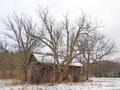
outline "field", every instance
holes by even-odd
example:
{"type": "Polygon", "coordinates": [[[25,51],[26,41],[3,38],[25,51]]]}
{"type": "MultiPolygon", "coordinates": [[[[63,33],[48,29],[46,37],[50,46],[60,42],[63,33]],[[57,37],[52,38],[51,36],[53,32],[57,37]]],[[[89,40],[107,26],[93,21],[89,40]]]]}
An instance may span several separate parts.
{"type": "Polygon", "coordinates": [[[0,90],[120,90],[120,78],[90,78],[90,80],[83,83],[72,83],[68,82],[70,83],[55,84],[54,85],[52,84],[47,84],[31,85],[29,84],[21,85],[17,84],[19,85],[14,85],[13,82],[14,81],[9,79],[5,80],[2,80],[1,78],[0,83],[0,90]]]}

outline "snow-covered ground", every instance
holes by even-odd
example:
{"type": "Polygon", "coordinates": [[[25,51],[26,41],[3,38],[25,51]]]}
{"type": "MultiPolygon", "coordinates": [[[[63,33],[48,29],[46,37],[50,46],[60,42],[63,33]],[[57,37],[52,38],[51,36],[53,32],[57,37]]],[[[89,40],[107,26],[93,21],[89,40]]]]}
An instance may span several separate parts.
{"type": "Polygon", "coordinates": [[[120,90],[120,78],[90,78],[90,80],[83,83],[70,83],[54,84],[55,85],[51,84],[47,84],[33,85],[25,84],[27,85],[11,85],[11,80],[0,80],[0,90],[120,90]]]}

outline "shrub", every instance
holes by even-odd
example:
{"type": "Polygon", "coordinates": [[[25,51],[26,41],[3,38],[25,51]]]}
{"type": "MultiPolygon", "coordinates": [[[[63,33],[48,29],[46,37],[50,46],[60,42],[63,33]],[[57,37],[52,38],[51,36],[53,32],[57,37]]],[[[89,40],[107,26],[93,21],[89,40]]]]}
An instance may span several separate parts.
{"type": "Polygon", "coordinates": [[[120,77],[120,72],[118,72],[118,77],[120,77]]]}
{"type": "Polygon", "coordinates": [[[95,75],[93,76],[98,77],[102,77],[102,73],[101,72],[97,72],[93,74],[95,75]]]}

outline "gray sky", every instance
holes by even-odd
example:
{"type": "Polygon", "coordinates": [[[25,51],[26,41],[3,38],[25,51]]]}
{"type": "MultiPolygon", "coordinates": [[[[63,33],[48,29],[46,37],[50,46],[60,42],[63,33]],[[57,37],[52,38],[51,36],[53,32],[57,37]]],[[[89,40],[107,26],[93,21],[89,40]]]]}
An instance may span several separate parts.
{"type": "Polygon", "coordinates": [[[44,6],[48,6],[49,7],[51,12],[55,17],[60,19],[63,15],[63,14],[67,13],[68,10],[69,12],[69,16],[72,20],[79,17],[82,9],[85,12],[87,12],[88,17],[92,18],[103,23],[101,24],[105,26],[106,27],[102,28],[102,32],[104,33],[110,38],[115,41],[118,47],[120,47],[120,42],[119,38],[120,34],[120,0],[0,0],[1,1],[0,6],[0,32],[2,32],[5,27],[4,28],[2,19],[4,19],[8,16],[6,15],[11,15],[13,11],[16,11],[18,13],[24,13],[28,15],[33,17],[34,19],[37,15],[36,10],[38,9],[38,5],[44,6]]]}

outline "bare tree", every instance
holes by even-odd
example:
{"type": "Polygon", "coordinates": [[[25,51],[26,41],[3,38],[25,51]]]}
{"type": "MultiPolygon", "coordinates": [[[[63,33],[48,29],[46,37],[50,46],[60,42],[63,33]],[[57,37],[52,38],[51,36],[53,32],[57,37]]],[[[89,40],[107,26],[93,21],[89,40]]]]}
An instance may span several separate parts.
{"type": "Polygon", "coordinates": [[[54,67],[53,65],[54,69],[54,82],[55,80],[55,73],[56,71],[60,73],[61,73],[61,68],[60,61],[58,59],[60,55],[60,51],[59,50],[62,43],[62,35],[61,28],[57,22],[56,24],[56,21],[50,17],[49,16],[48,10],[46,8],[45,10],[41,8],[40,10],[39,8],[38,14],[39,12],[39,16],[41,20],[42,24],[42,29],[40,30],[41,34],[38,38],[38,36],[31,35],[32,37],[36,37],[38,39],[42,42],[44,47],[46,47],[46,46],[50,49],[51,53],[47,53],[46,55],[51,55],[54,59],[54,67]],[[55,65],[58,65],[58,68],[55,68],[55,65]]]}
{"type": "Polygon", "coordinates": [[[93,31],[95,31],[97,27],[93,27],[91,24],[91,23],[88,22],[86,18],[86,15],[83,14],[83,16],[77,20],[77,21],[74,25],[70,25],[68,17],[68,15],[65,16],[65,20],[60,23],[61,24],[56,23],[56,21],[49,16],[49,14],[48,10],[41,8],[40,7],[38,14],[39,12],[39,16],[41,20],[43,26],[42,30],[39,31],[42,32],[42,33],[40,37],[33,35],[30,36],[35,37],[41,41],[42,41],[42,42],[45,46],[49,47],[50,51],[51,49],[51,54],[53,57],[55,61],[54,62],[59,66],[55,69],[57,69],[59,73],[59,77],[60,76],[58,81],[60,81],[61,82],[63,77],[65,74],[72,60],[81,54],[81,50],[80,52],[77,48],[77,45],[78,39],[84,35],[88,34],[93,31]],[[58,60],[62,58],[64,60],[63,63],[60,63],[60,60],[58,60]]]}
{"type": "Polygon", "coordinates": [[[86,35],[82,36],[82,38],[80,38],[78,44],[78,48],[81,52],[81,53],[80,57],[79,55],[80,61],[81,62],[86,66],[86,78],[88,81],[89,71],[91,66],[89,66],[93,64],[91,63],[95,63],[105,58],[106,57],[111,55],[115,53],[116,51],[115,43],[114,43],[111,41],[107,39],[106,38],[103,34],[102,36],[99,32],[92,32],[86,35]]]}
{"type": "Polygon", "coordinates": [[[6,41],[2,42],[4,41],[0,40],[0,53],[4,53],[4,52],[8,51],[7,48],[8,45],[6,41]]]}
{"type": "Polygon", "coordinates": [[[35,48],[36,48],[38,44],[38,40],[28,35],[31,34],[36,34],[36,25],[34,24],[33,23],[32,19],[27,17],[24,15],[18,16],[15,12],[14,15],[12,17],[8,17],[8,21],[5,21],[6,26],[8,31],[10,32],[8,33],[3,33],[7,36],[12,40],[14,41],[14,44],[13,45],[15,49],[18,49],[15,51],[19,53],[17,57],[21,58],[22,62],[23,69],[25,73],[26,76],[27,69],[27,65],[29,57],[31,52],[33,52],[35,48]]]}

